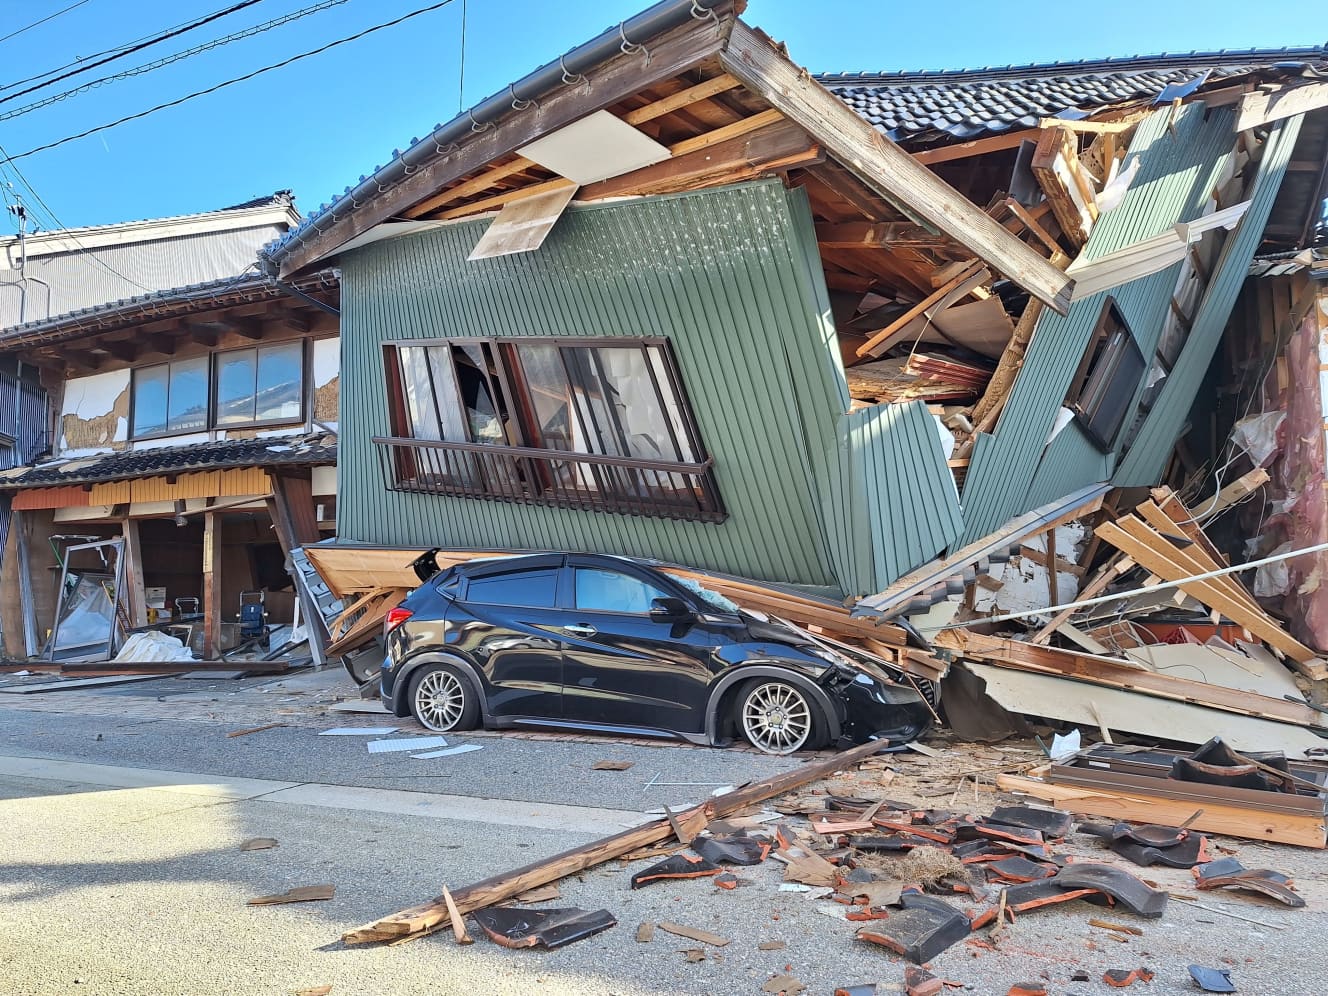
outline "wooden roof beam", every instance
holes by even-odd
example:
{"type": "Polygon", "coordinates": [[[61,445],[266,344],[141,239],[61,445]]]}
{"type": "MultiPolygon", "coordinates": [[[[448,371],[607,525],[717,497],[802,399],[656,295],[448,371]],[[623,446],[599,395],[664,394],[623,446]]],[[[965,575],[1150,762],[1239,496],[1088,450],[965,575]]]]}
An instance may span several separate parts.
{"type": "Polygon", "coordinates": [[[326,224],[321,236],[292,248],[282,261],[281,276],[285,278],[332,254],[335,249],[384,221],[401,215],[423,200],[436,194],[446,185],[522,148],[537,138],[620,101],[645,88],[674,77],[719,53],[726,41],[727,28],[734,20],[731,10],[720,10],[713,21],[687,23],[652,40],[648,62],[638,53],[624,53],[607,60],[599,69],[585,73],[586,82],[560,87],[523,110],[514,110],[494,125],[470,136],[454,153],[426,164],[357,210],[326,224]]]}
{"type": "Polygon", "coordinates": [[[1062,314],[1068,311],[1073,281],[1038,253],[996,223],[978,207],[889,140],[779,51],[768,36],[736,21],[720,59],[726,69],[785,116],[802,127],[836,159],[850,167],[863,183],[894,205],[966,246],[986,263],[1062,314]]]}

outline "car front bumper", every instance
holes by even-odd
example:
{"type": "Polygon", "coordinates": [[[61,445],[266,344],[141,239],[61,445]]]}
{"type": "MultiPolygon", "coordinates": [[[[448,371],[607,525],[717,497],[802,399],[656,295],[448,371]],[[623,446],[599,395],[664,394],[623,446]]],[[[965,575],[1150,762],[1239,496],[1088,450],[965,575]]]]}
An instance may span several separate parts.
{"type": "Polygon", "coordinates": [[[872,738],[882,739],[895,746],[914,741],[929,729],[933,722],[933,713],[923,698],[911,688],[901,685],[884,683],[861,673],[856,679],[840,685],[834,689],[845,710],[845,716],[841,726],[841,740],[853,744],[863,743],[872,738]]]}

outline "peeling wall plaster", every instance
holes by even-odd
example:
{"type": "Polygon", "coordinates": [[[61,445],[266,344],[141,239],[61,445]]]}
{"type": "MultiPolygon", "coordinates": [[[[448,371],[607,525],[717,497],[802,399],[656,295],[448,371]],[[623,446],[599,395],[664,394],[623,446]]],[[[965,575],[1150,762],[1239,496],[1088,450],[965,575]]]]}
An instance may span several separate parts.
{"type": "Polygon", "coordinates": [[[60,416],[60,453],[65,456],[76,456],[121,449],[127,447],[130,385],[130,371],[122,370],[70,379],[65,382],[60,416]]]}

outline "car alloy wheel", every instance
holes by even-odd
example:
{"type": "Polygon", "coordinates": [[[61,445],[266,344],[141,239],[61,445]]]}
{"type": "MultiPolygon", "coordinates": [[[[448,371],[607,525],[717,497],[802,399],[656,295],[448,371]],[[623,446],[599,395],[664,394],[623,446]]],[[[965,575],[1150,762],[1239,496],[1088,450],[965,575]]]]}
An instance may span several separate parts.
{"type": "Polygon", "coordinates": [[[414,714],[421,724],[433,731],[446,732],[456,727],[466,711],[467,701],[467,690],[461,677],[449,670],[438,668],[424,673],[416,685],[413,698],[414,714]]]}
{"type": "Polygon", "coordinates": [[[773,754],[788,754],[800,749],[810,737],[814,723],[811,705],[801,691],[791,684],[781,681],[767,681],[754,686],[744,699],[741,708],[741,722],[744,734],[751,743],[763,752],[773,754]]]}

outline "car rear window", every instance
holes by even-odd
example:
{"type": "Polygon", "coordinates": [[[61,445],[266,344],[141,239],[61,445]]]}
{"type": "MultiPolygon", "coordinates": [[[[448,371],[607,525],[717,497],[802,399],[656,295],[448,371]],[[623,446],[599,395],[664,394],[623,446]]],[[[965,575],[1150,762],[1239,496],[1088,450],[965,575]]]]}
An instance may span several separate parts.
{"type": "Polygon", "coordinates": [[[552,608],[556,606],[556,570],[514,572],[471,578],[468,583],[466,601],[471,602],[541,608],[552,608]]]}

